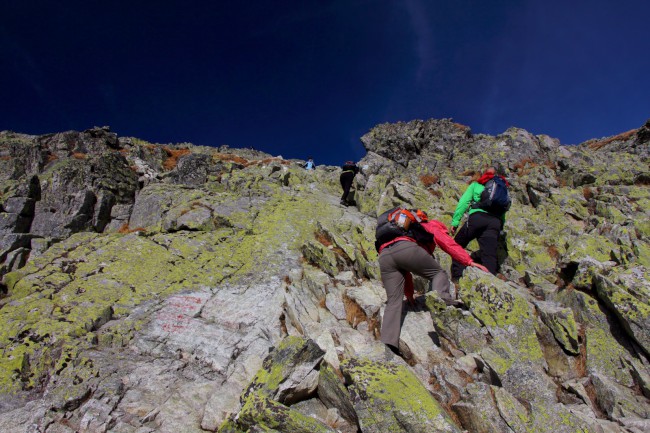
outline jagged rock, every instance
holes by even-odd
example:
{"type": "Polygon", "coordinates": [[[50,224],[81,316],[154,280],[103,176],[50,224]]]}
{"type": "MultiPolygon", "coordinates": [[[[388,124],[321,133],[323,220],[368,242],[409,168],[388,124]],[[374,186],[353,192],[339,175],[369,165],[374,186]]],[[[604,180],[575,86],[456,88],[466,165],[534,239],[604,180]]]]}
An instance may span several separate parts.
{"type": "Polygon", "coordinates": [[[322,269],[331,276],[338,274],[338,262],[336,254],[326,246],[319,242],[315,241],[309,241],[302,247],[302,252],[306,259],[322,269]]]}
{"type": "Polygon", "coordinates": [[[446,412],[417,379],[414,375],[407,370],[404,366],[365,361],[361,359],[351,359],[342,365],[342,370],[350,384],[348,388],[351,394],[354,407],[358,416],[359,424],[363,432],[384,432],[388,431],[405,432],[436,431],[441,432],[461,432],[446,412]]]}
{"type": "Polygon", "coordinates": [[[599,274],[608,272],[612,267],[616,266],[616,263],[612,261],[604,262],[600,262],[590,257],[586,257],[577,264],[566,264],[565,268],[571,273],[571,268],[575,268],[570,279],[571,284],[578,288],[590,290],[594,282],[594,277],[599,274]]]}
{"type": "Polygon", "coordinates": [[[364,281],[359,285],[348,288],[345,292],[346,296],[353,301],[362,309],[367,318],[372,318],[376,316],[384,303],[386,302],[386,293],[383,287],[372,281],[364,281]]]}
{"type": "Polygon", "coordinates": [[[182,156],[179,160],[176,167],[169,173],[168,177],[171,182],[191,186],[199,187],[206,183],[208,174],[210,173],[211,159],[209,155],[199,154],[190,154],[182,156]]]}
{"type": "Polygon", "coordinates": [[[20,248],[28,248],[31,244],[31,242],[34,236],[30,234],[26,234],[18,233],[16,234],[10,233],[0,235],[0,261],[4,261],[9,253],[20,248]]]}
{"type": "Polygon", "coordinates": [[[555,384],[543,373],[547,366],[542,349],[536,334],[534,309],[520,290],[480,271],[470,270],[461,280],[461,297],[469,306],[473,314],[489,332],[491,342],[479,352],[485,363],[496,376],[499,384],[518,397],[527,400],[541,399],[548,401],[555,401],[555,384]]]}
{"type": "Polygon", "coordinates": [[[641,392],[645,397],[650,398],[650,371],[639,361],[635,359],[626,359],[631,371],[633,377],[637,386],[640,388],[641,392]]]}
{"type": "Polygon", "coordinates": [[[452,408],[459,418],[462,425],[466,430],[474,432],[497,433],[514,432],[499,414],[491,387],[483,383],[474,383],[468,385],[465,389],[461,401],[453,404],[452,408]]]}
{"type": "Polygon", "coordinates": [[[576,323],[572,311],[567,308],[563,308],[556,304],[552,304],[547,302],[536,302],[535,304],[542,320],[551,330],[556,339],[566,351],[575,355],[579,354],[578,331],[576,323]]]}
{"type": "Polygon", "coordinates": [[[360,139],[367,150],[392,160],[404,166],[428,149],[443,145],[445,149],[453,149],[454,145],[471,137],[471,130],[467,127],[454,123],[449,118],[444,120],[423,122],[419,120],[406,123],[384,124],[377,126],[360,139]]]}
{"type": "Polygon", "coordinates": [[[242,424],[247,428],[258,426],[264,427],[265,430],[269,429],[274,429],[280,432],[293,433],[336,433],[335,429],[329,427],[313,418],[303,415],[299,412],[261,395],[256,393],[249,395],[238,418],[238,423],[242,424]]]}
{"type": "MultiPolygon", "coordinates": [[[[513,127],[496,137],[476,133],[447,119],[377,126],[363,138],[368,147],[353,185],[356,207],[340,207],[339,167],[320,166],[307,173],[298,160],[286,160],[250,149],[208,148],[187,143],[159,145],[117,136],[107,128],[38,136],[0,132],[0,352],[0,430],[154,432],[219,430],[224,432],[301,431],[378,431],[367,416],[372,412],[400,424],[399,431],[427,430],[413,425],[431,423],[418,410],[444,405],[469,433],[496,431],[584,431],[626,433],[647,430],[649,374],[642,322],[632,312],[643,311],[650,252],[647,125],[631,132],[574,146],[561,146],[557,140],[513,127]],[[446,307],[434,293],[419,297],[416,308],[406,308],[400,346],[407,361],[388,351],[378,339],[385,298],[373,243],[376,214],[398,203],[421,208],[445,224],[468,183],[488,163],[506,170],[515,202],[507,217],[499,255],[502,281],[469,268],[459,284],[464,308],[446,307]],[[268,396],[257,394],[239,401],[267,356],[287,336],[311,342],[323,358],[268,396]],[[367,395],[399,377],[418,392],[400,394],[396,406],[380,412],[372,405],[393,397],[390,391],[371,401],[367,395]],[[350,367],[350,359],[375,366],[386,382],[378,383],[350,367]],[[553,319],[567,314],[563,327],[553,319]],[[336,376],[347,369],[346,383],[336,376]]],[[[434,252],[445,269],[451,264],[448,255],[434,252]]],[[[416,278],[416,291],[421,294],[427,282],[416,278]]]]}
{"type": "MultiPolygon", "coordinates": [[[[537,337],[542,348],[547,365],[546,375],[552,377],[555,382],[564,382],[574,380],[582,376],[584,367],[584,360],[581,353],[573,354],[562,346],[562,344],[555,336],[552,330],[546,325],[542,323],[538,323],[536,327],[537,337]]],[[[575,397],[562,392],[559,388],[557,394],[559,401],[567,404],[575,402],[575,397]]],[[[580,349],[583,343],[583,339],[579,336],[577,341],[580,349]]]]}
{"type": "Polygon", "coordinates": [[[33,217],[35,209],[35,199],[28,197],[9,197],[5,202],[3,206],[5,212],[10,213],[17,214],[24,217],[33,217]]]}
{"type": "Polygon", "coordinates": [[[582,326],[584,334],[585,367],[587,374],[596,374],[610,378],[616,382],[625,386],[633,385],[633,379],[629,371],[625,366],[625,359],[635,356],[635,351],[631,344],[620,338],[613,336],[610,331],[611,319],[595,298],[575,290],[567,290],[557,293],[553,300],[561,303],[572,309],[576,319],[582,326]]]}
{"type": "Polygon", "coordinates": [[[632,433],[643,433],[650,430],[650,420],[646,419],[630,418],[623,418],[618,421],[626,428],[626,429],[632,433]]]}
{"type": "Polygon", "coordinates": [[[334,408],[338,409],[342,417],[355,426],[358,422],[357,416],[347,391],[341,380],[328,365],[321,365],[318,387],[318,395],[321,401],[329,408],[334,408]]]}
{"type": "Polygon", "coordinates": [[[589,424],[584,422],[580,417],[576,416],[562,404],[541,404],[538,401],[532,402],[530,409],[523,405],[512,395],[502,388],[493,388],[495,398],[497,407],[501,416],[512,430],[517,433],[522,433],[531,431],[542,432],[558,432],[569,433],[577,431],[589,431],[589,424]]]}
{"type": "Polygon", "coordinates": [[[38,235],[59,238],[64,238],[76,232],[94,230],[101,231],[108,222],[108,216],[115,198],[121,202],[132,200],[135,194],[136,184],[135,174],[129,168],[126,159],[118,154],[110,153],[91,157],[89,161],[74,158],[55,161],[41,176],[41,199],[36,202],[35,213],[31,226],[31,232],[38,235]],[[101,199],[98,203],[98,194],[101,199]]]}
{"type": "Polygon", "coordinates": [[[601,275],[595,276],[595,288],[599,297],[617,316],[623,322],[623,327],[630,336],[642,347],[646,354],[650,354],[650,290],[648,274],[644,269],[636,268],[625,274],[616,275],[616,283],[611,279],[601,275]]]}
{"type": "Polygon", "coordinates": [[[237,418],[237,422],[247,428],[254,425],[262,424],[272,428],[278,428],[282,431],[293,432],[324,431],[334,431],[318,421],[303,416],[298,412],[280,403],[289,404],[304,400],[315,392],[318,384],[318,373],[315,369],[321,361],[324,354],[312,340],[307,340],[295,337],[287,337],[278,346],[265,360],[261,370],[257,374],[242,396],[243,406],[237,418]]]}
{"type": "Polygon", "coordinates": [[[632,391],[599,374],[593,374],[590,378],[595,390],[597,401],[599,405],[611,419],[616,420],[624,418],[633,418],[648,419],[650,416],[648,409],[649,402],[646,397],[634,395],[632,391]]]}
{"type": "Polygon", "coordinates": [[[32,219],[23,217],[16,213],[2,212],[0,215],[0,233],[28,233],[30,228],[32,219]]]}
{"type": "Polygon", "coordinates": [[[521,433],[533,431],[538,432],[553,432],[598,431],[591,429],[592,425],[586,422],[562,405],[554,405],[533,403],[532,407],[523,406],[513,395],[502,388],[479,383],[468,385],[465,391],[467,395],[461,402],[455,403],[452,407],[459,417],[464,428],[470,431],[485,432],[510,432],[521,433]]]}
{"type": "MultiPolygon", "coordinates": [[[[317,419],[323,423],[329,425],[333,424],[339,421],[339,417],[333,412],[330,412],[324,404],[318,398],[314,398],[302,401],[291,406],[291,409],[295,410],[308,417],[317,419]]],[[[341,430],[340,429],[337,425],[337,430],[341,430]]],[[[357,431],[355,426],[354,432],[357,431]]]]}
{"type": "Polygon", "coordinates": [[[430,360],[436,358],[435,353],[442,350],[435,344],[436,339],[435,330],[430,313],[426,310],[420,311],[416,308],[405,308],[403,311],[403,320],[400,338],[400,348],[407,358],[427,368],[431,367],[430,360]]]}
{"type": "Polygon", "coordinates": [[[249,394],[257,394],[271,398],[280,402],[289,404],[300,400],[314,392],[317,384],[318,374],[314,377],[313,372],[322,359],[324,352],[311,340],[307,340],[295,337],[286,337],[278,347],[265,359],[262,370],[255,377],[243,396],[244,401],[249,394]]]}

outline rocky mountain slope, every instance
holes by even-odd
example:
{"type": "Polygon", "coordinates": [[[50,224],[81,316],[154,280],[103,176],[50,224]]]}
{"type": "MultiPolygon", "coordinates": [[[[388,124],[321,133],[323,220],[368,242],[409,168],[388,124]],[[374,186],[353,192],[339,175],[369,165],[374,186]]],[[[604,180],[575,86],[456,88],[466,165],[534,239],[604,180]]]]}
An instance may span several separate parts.
{"type": "MultiPolygon", "coordinates": [[[[433,432],[650,432],[650,242],[650,122],[634,131],[569,147],[513,127],[497,137],[478,134],[448,119],[378,125],[361,138],[367,152],[355,181],[356,208],[339,206],[339,168],[322,166],[308,173],[297,162],[248,149],[208,148],[187,144],[161,145],[118,136],[105,127],[39,136],[0,132],[0,423],[2,432],[433,432]],[[428,210],[430,216],[449,224],[456,202],[474,173],[488,164],[498,164],[508,172],[515,201],[507,219],[499,278],[469,268],[457,287],[466,308],[447,307],[418,279],[418,304],[405,312],[400,344],[404,360],[385,350],[378,337],[385,298],[373,244],[376,215],[397,203],[428,210]]],[[[449,257],[436,250],[438,259],[448,268],[449,257]]]]}

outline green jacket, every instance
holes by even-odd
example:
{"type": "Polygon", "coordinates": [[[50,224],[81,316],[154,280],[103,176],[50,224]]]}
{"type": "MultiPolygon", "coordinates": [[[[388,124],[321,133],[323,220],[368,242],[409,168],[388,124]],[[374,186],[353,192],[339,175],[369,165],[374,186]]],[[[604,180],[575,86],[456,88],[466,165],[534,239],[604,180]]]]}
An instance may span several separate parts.
{"type": "MultiPolygon", "coordinates": [[[[454,227],[458,227],[463,216],[469,208],[469,215],[470,215],[476,212],[488,213],[484,210],[479,208],[472,208],[471,205],[480,201],[481,195],[485,188],[485,186],[477,182],[472,182],[461,197],[459,201],[453,216],[451,225],[454,227]]],[[[505,222],[505,212],[501,218],[504,224],[505,222]]]]}

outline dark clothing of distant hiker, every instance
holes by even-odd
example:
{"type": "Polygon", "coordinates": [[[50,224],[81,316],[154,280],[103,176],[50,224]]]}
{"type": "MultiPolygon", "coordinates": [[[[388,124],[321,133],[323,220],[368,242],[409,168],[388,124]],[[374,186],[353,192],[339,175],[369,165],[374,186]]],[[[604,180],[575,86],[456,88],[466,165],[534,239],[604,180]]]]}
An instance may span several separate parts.
{"type": "Polygon", "coordinates": [[[437,245],[453,258],[466,266],[474,266],[487,272],[486,268],[474,262],[467,252],[450,237],[444,224],[435,220],[430,220],[421,224],[426,231],[434,235],[434,241],[428,245],[419,244],[412,238],[405,236],[398,237],[380,246],[378,259],[380,267],[381,277],[387,296],[387,302],[382,320],[381,333],[381,341],[386,344],[393,352],[398,353],[399,338],[401,330],[401,322],[404,294],[411,303],[413,300],[413,284],[411,272],[430,280],[433,288],[449,306],[456,300],[451,295],[449,277],[432,254],[437,245]]]}
{"type": "MultiPolygon", "coordinates": [[[[452,219],[451,233],[456,233],[455,241],[464,248],[474,239],[478,241],[479,251],[472,254],[473,258],[484,265],[495,276],[498,270],[497,255],[497,249],[499,236],[505,221],[505,213],[498,215],[492,214],[481,208],[472,207],[473,203],[479,202],[486,183],[496,175],[495,168],[490,168],[476,181],[470,184],[460,199],[452,219]],[[469,209],[469,214],[467,220],[458,231],[457,228],[463,216],[469,209]]],[[[451,269],[452,278],[457,281],[461,276],[466,266],[453,259],[451,269]]]]}
{"type": "Polygon", "coordinates": [[[342,172],[340,176],[340,181],[343,192],[342,196],[340,201],[342,205],[349,206],[355,203],[352,201],[348,200],[349,193],[355,176],[358,173],[359,169],[356,164],[352,161],[347,161],[342,167],[342,172]]]}

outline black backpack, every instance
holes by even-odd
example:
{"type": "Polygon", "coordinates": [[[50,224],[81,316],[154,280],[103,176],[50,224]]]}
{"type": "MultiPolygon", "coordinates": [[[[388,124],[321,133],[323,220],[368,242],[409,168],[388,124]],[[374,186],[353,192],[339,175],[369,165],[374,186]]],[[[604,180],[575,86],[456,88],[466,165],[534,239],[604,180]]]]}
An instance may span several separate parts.
{"type": "Polygon", "coordinates": [[[351,171],[355,174],[357,173],[359,169],[355,162],[351,161],[347,161],[341,167],[344,172],[347,171],[351,171]]]}
{"type": "Polygon", "coordinates": [[[509,210],[511,203],[511,199],[509,193],[508,186],[505,180],[499,176],[495,176],[484,184],[485,188],[481,194],[480,201],[472,205],[473,208],[479,208],[486,211],[491,214],[500,216],[509,210]]]}
{"type": "Polygon", "coordinates": [[[402,208],[398,206],[385,212],[378,217],[377,222],[375,247],[378,252],[382,245],[398,237],[405,236],[409,237],[423,244],[429,244],[433,242],[434,236],[423,228],[421,223],[427,220],[426,213],[419,210],[410,210],[402,208]]]}

